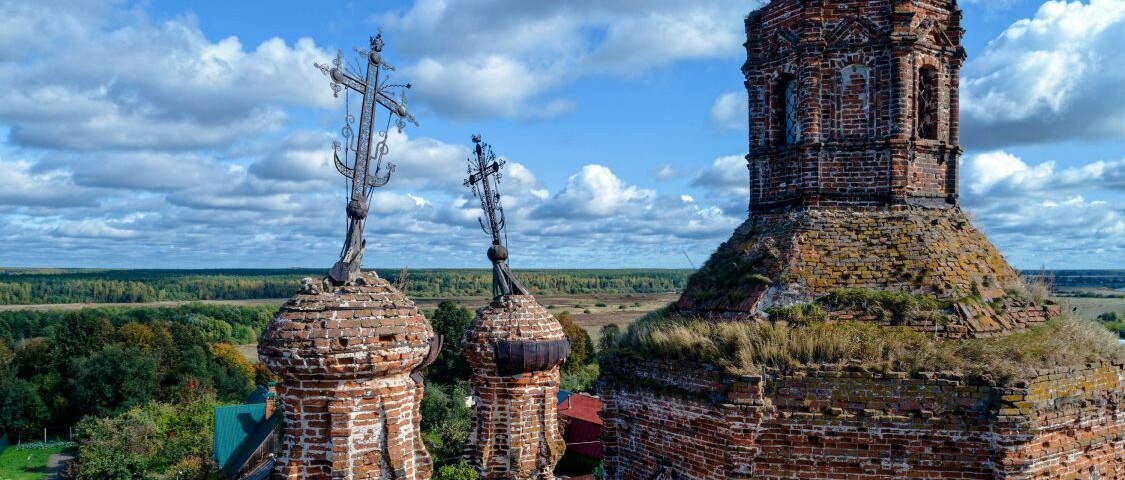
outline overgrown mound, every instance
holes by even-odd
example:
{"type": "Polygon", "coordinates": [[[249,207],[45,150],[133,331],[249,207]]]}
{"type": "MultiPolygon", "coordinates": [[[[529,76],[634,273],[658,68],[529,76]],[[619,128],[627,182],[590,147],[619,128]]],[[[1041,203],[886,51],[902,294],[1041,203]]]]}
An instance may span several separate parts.
{"type": "Polygon", "coordinates": [[[877,371],[916,372],[950,371],[973,376],[989,375],[1003,383],[1033,377],[1036,369],[1080,365],[1102,361],[1125,361],[1125,350],[1111,332],[1094,322],[1064,317],[999,337],[958,340],[934,337],[903,326],[881,326],[859,321],[829,321],[804,314],[804,321],[788,325],[773,322],[718,321],[669,316],[669,309],[663,309],[638,320],[606,355],[611,368],[615,358],[641,360],[653,358],[713,365],[731,374],[755,373],[766,367],[788,370],[819,365],[841,365],[877,371]]]}

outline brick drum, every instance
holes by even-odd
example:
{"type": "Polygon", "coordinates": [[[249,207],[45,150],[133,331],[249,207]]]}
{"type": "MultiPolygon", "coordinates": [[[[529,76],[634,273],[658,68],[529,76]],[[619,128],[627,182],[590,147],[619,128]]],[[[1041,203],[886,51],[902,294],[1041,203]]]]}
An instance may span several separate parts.
{"type": "Polygon", "coordinates": [[[1013,387],[1000,387],[986,378],[966,378],[952,373],[873,373],[826,367],[783,373],[766,369],[761,375],[729,376],[707,366],[652,361],[619,363],[603,376],[601,386],[608,443],[604,454],[608,478],[623,480],[663,478],[715,479],[1021,479],[1124,479],[1125,467],[1125,371],[1120,364],[1096,364],[1046,371],[1013,387]]]}
{"type": "Polygon", "coordinates": [[[472,398],[473,402],[470,431],[466,446],[465,457],[483,479],[552,480],[554,467],[565,451],[565,443],[559,428],[556,409],[560,378],[559,368],[562,358],[540,370],[516,375],[500,375],[496,359],[496,344],[498,340],[533,342],[565,341],[566,337],[560,323],[529,295],[498,296],[491,304],[478,312],[462,341],[464,354],[472,366],[472,398]]]}
{"type": "Polygon", "coordinates": [[[433,464],[420,438],[420,405],[424,387],[420,375],[412,375],[426,357],[434,334],[427,320],[408,298],[374,273],[366,273],[353,285],[334,287],[308,283],[304,289],[285,304],[263,333],[257,350],[263,363],[283,380],[277,387],[284,414],[284,446],[274,470],[274,478],[301,479],[429,479],[433,464]]]}

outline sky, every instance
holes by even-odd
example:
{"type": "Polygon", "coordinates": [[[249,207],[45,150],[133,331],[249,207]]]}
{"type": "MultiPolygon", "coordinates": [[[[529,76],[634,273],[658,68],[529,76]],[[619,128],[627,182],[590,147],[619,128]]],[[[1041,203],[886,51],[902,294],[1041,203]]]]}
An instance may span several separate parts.
{"type": "MultiPolygon", "coordinates": [[[[345,233],[346,181],[332,167],[331,145],[343,125],[345,98],[333,98],[328,80],[313,66],[366,45],[369,35],[383,29],[392,82],[412,84],[408,103],[421,125],[390,133],[387,159],[398,166],[388,185],[375,191],[367,224],[367,268],[487,267],[488,236],[478,227],[479,205],[463,185],[472,134],[479,134],[508,162],[501,182],[513,268],[688,268],[699,265],[747,218],[746,99],[740,68],[744,60],[742,18],[759,4],[756,0],[572,0],[545,2],[514,0],[429,0],[365,2],[219,1],[0,0],[0,243],[0,265],[11,267],[228,268],[329,267],[337,258],[345,233]]],[[[961,0],[969,59],[962,73],[962,206],[1016,268],[1125,268],[1125,0],[961,0]]]]}

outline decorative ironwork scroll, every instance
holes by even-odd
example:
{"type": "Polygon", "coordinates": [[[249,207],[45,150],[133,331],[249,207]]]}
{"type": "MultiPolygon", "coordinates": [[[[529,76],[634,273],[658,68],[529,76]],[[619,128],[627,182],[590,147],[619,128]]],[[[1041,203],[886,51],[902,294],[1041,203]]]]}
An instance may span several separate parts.
{"type": "Polygon", "coordinates": [[[463,182],[465,186],[471,188],[474,196],[480,199],[482,208],[488,220],[487,225],[482,217],[478,219],[481,229],[492,236],[492,245],[488,251],[488,258],[493,262],[493,294],[497,296],[512,295],[528,295],[527,290],[516,280],[507,264],[508,251],[501,238],[505,228],[505,218],[498,188],[501,177],[501,169],[506,162],[502,159],[497,159],[488,144],[482,142],[480,135],[473,135],[475,157],[467,159],[469,163],[468,170],[469,178],[463,182]]]}
{"type": "Polygon", "coordinates": [[[370,50],[355,49],[366,61],[366,73],[361,77],[358,64],[344,66],[342,53],[338,52],[332,66],[313,64],[332,80],[331,87],[335,97],[342,91],[347,95],[356,92],[362,99],[358,125],[354,131],[352,127],[355,120],[350,111],[350,104],[341,133],[344,141],[343,145],[338,141],[333,142],[334,163],[338,171],[350,181],[350,196],[347,206],[348,228],[340,259],[329,272],[329,280],[336,284],[352,283],[359,275],[365,244],[363,229],[368,212],[370,195],[374,188],[385,186],[395,168],[390,162],[384,164],[384,157],[389,151],[387,144],[389,126],[392,121],[400,132],[407,122],[419,125],[408,109],[404,90],[410,88],[410,84],[395,85],[379,82],[382,70],[393,71],[394,67],[383,60],[381,55],[384,45],[381,33],[370,38],[370,50]],[[380,105],[388,111],[386,127],[378,131],[374,121],[380,105]],[[371,145],[377,136],[378,141],[371,145]]]}

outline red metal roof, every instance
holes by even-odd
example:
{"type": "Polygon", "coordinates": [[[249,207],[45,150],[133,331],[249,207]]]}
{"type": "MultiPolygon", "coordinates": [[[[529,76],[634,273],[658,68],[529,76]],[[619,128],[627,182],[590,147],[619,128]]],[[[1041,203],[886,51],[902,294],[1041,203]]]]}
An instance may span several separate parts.
{"type": "Polygon", "coordinates": [[[600,437],[604,430],[604,424],[599,415],[602,408],[601,399],[583,394],[574,394],[558,404],[558,412],[561,421],[565,422],[566,428],[564,435],[568,451],[594,459],[602,459],[602,445],[600,437]]]}
{"type": "Polygon", "coordinates": [[[574,394],[558,404],[558,414],[564,417],[568,417],[572,419],[578,419],[599,425],[604,425],[602,420],[599,415],[602,408],[602,404],[600,399],[584,394],[574,394]]]}

